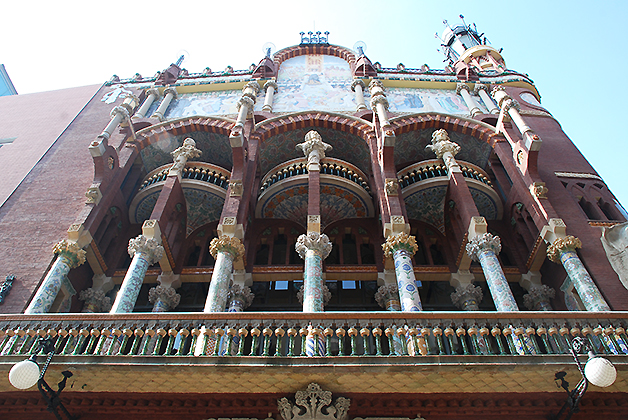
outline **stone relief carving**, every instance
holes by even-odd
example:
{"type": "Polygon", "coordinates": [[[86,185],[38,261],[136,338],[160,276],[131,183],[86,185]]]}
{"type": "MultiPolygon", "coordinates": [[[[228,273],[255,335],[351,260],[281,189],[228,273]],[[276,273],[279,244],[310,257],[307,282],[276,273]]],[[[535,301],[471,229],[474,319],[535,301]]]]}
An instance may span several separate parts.
{"type": "Polygon", "coordinates": [[[613,269],[618,275],[624,287],[628,289],[628,221],[611,227],[604,227],[602,230],[601,241],[607,257],[613,269]]]}
{"type": "Polygon", "coordinates": [[[289,420],[314,419],[318,420],[322,419],[333,420],[345,420],[350,406],[350,399],[342,397],[337,398],[332,406],[332,393],[329,391],[324,391],[317,383],[311,383],[305,391],[296,391],[294,404],[285,397],[278,400],[278,405],[279,411],[284,420],[289,420]]]}

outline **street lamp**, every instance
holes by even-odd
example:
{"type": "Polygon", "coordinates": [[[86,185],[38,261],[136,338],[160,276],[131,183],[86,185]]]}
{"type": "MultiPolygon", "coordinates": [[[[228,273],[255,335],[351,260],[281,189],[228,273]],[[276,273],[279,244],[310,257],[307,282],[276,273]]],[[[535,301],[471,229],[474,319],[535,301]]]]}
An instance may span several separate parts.
{"type": "Polygon", "coordinates": [[[37,349],[29,359],[16,363],[11,369],[9,373],[9,381],[15,388],[22,389],[27,389],[37,384],[39,390],[48,406],[48,410],[53,413],[58,420],[63,420],[59,410],[66,416],[68,420],[76,420],[66,409],[60,399],[59,395],[66,385],[67,379],[72,376],[72,372],[63,370],[62,374],[64,377],[58,384],[58,390],[54,391],[46,382],[44,377],[48,367],[54,354],[54,346],[52,338],[48,337],[44,338],[42,336],[39,340],[37,349]],[[42,351],[48,355],[41,371],[36,361],[38,352],[42,351]]]}
{"type": "Polygon", "coordinates": [[[613,384],[616,378],[617,374],[615,367],[609,360],[595,355],[591,344],[586,340],[580,337],[576,337],[570,344],[569,349],[571,354],[574,359],[581,374],[582,378],[572,391],[569,391],[569,384],[564,378],[567,373],[563,371],[555,373],[555,380],[561,381],[560,386],[567,391],[568,395],[567,400],[557,415],[553,417],[556,420],[568,409],[567,415],[564,420],[569,420],[573,414],[579,412],[579,404],[588,387],[589,383],[601,387],[607,387],[613,384]],[[583,350],[587,350],[589,358],[583,368],[579,360],[578,355],[583,350]]]}

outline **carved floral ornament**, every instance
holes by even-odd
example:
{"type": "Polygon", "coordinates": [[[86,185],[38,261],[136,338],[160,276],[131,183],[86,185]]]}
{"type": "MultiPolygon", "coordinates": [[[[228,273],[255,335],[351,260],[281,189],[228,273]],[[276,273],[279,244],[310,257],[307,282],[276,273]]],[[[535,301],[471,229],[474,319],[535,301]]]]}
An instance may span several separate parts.
{"type": "Polygon", "coordinates": [[[242,196],[243,192],[243,184],[241,180],[231,180],[229,183],[230,192],[230,196],[242,196]]]}
{"type": "Polygon", "coordinates": [[[241,286],[237,284],[232,284],[228,293],[228,300],[229,302],[237,300],[242,302],[242,307],[246,308],[251,305],[254,299],[255,295],[251,291],[251,289],[247,286],[241,286]]]}
{"type": "Polygon", "coordinates": [[[143,235],[139,235],[138,237],[134,238],[129,241],[128,250],[129,255],[133,258],[136,253],[140,253],[144,255],[146,259],[151,265],[158,261],[163,257],[164,249],[158,241],[152,238],[149,238],[143,235]]]}
{"type": "Polygon", "coordinates": [[[454,156],[460,151],[460,147],[457,143],[450,141],[447,131],[443,129],[435,130],[432,136],[432,144],[426,146],[426,150],[433,151],[439,159],[442,159],[445,153],[450,153],[454,156]]]}
{"type": "Polygon", "coordinates": [[[244,254],[245,250],[244,246],[240,240],[235,237],[231,237],[227,235],[221,235],[221,236],[212,240],[210,244],[209,250],[212,256],[216,259],[218,252],[226,252],[232,255],[235,261],[238,261],[244,254]]]}
{"type": "Polygon", "coordinates": [[[399,192],[399,181],[396,179],[390,178],[385,180],[385,190],[387,195],[392,196],[397,196],[399,192]]]}
{"type": "Polygon", "coordinates": [[[399,301],[398,288],[396,284],[390,284],[384,285],[379,287],[374,297],[379,306],[385,308],[388,300],[394,300],[399,301]]]}
{"type": "Polygon", "coordinates": [[[549,303],[549,300],[555,298],[556,290],[546,285],[533,285],[530,289],[528,293],[523,296],[524,305],[531,310],[536,310],[538,307],[540,302],[545,302],[549,303]]]}
{"type": "Polygon", "coordinates": [[[498,255],[501,250],[501,241],[499,236],[495,236],[489,233],[485,233],[475,237],[467,243],[466,248],[467,253],[473,260],[478,261],[480,253],[486,250],[489,250],[498,255]]]}
{"type": "Polygon", "coordinates": [[[552,244],[547,247],[547,255],[550,260],[555,263],[560,263],[560,257],[562,252],[570,251],[574,251],[578,248],[582,248],[582,242],[577,238],[573,236],[567,236],[565,237],[556,239],[552,244]]]}
{"type": "Polygon", "coordinates": [[[455,292],[451,293],[450,296],[453,304],[459,307],[463,307],[465,302],[471,299],[475,301],[475,306],[477,309],[477,302],[481,302],[483,298],[483,293],[481,287],[470,284],[465,284],[467,285],[462,285],[456,288],[455,292]]]}
{"type": "Polygon", "coordinates": [[[317,383],[311,383],[305,391],[297,391],[295,394],[295,403],[293,403],[285,397],[278,400],[278,409],[284,420],[299,420],[303,419],[318,420],[345,420],[351,403],[350,399],[342,397],[337,398],[332,404],[332,393],[329,391],[324,391],[317,383]]]}
{"type": "Polygon", "coordinates": [[[306,258],[307,251],[313,251],[321,255],[323,259],[328,258],[333,246],[329,240],[328,236],[324,234],[320,234],[317,232],[311,231],[306,234],[303,234],[299,236],[295,245],[295,249],[302,259],[306,258]]]}
{"type": "Polygon", "coordinates": [[[61,256],[66,258],[70,263],[70,267],[73,268],[77,267],[81,265],[85,262],[86,258],[86,251],[80,248],[78,244],[75,242],[70,241],[66,239],[61,240],[61,241],[54,245],[53,249],[53,253],[61,256]]]}
{"type": "Polygon", "coordinates": [[[160,284],[150,289],[149,290],[149,302],[154,304],[160,301],[164,302],[170,309],[174,309],[179,304],[181,296],[176,291],[173,287],[160,284]]]}
{"type": "Polygon", "coordinates": [[[410,255],[414,255],[418,249],[415,237],[404,233],[400,233],[398,234],[389,236],[386,241],[382,246],[384,252],[385,258],[391,258],[394,252],[401,249],[407,251],[410,255]]]}

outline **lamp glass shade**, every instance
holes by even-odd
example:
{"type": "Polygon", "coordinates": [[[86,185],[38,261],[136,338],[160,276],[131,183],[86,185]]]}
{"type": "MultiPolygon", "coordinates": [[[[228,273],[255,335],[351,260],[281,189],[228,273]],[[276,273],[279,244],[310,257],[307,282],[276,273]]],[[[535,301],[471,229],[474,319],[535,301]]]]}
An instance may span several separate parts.
{"type": "Polygon", "coordinates": [[[40,372],[38,364],[30,360],[25,360],[15,364],[11,369],[9,373],[9,381],[15,388],[22,389],[28,389],[35,385],[39,381],[40,372]]]}
{"type": "Polygon", "coordinates": [[[603,387],[607,387],[613,384],[616,379],[617,373],[613,364],[608,360],[601,357],[593,357],[587,361],[584,370],[585,376],[590,383],[596,386],[603,387]]]}

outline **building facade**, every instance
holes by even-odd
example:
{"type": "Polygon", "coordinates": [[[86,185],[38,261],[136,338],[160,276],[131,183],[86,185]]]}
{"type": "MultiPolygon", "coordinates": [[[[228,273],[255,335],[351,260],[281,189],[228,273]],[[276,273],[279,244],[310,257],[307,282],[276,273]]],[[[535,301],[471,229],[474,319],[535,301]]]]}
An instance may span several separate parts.
{"type": "MultiPolygon", "coordinates": [[[[38,337],[52,337],[56,353],[47,375],[50,382],[66,368],[74,373],[61,397],[70,413],[93,418],[323,418],[389,418],[418,419],[500,418],[543,419],[557,412],[567,396],[555,383],[554,374],[564,369],[573,385],[581,378],[569,354],[569,342],[580,336],[617,366],[618,379],[610,388],[591,388],[581,404],[582,419],[595,413],[619,420],[628,406],[626,374],[628,292],[623,257],[625,211],[541,102],[539,92],[528,76],[509,69],[500,53],[464,24],[445,32],[442,45],[450,61],[445,69],[385,68],[358,51],[330,44],[326,33],[301,34],[301,44],[270,53],[250,69],[188,73],[179,61],[150,78],[112,79],[100,88],[0,206],[0,273],[6,275],[0,319],[0,366],[3,372],[36,350],[38,337]]],[[[39,418],[47,409],[35,391],[16,391],[5,381],[0,386],[0,412],[12,418],[39,418]]],[[[0,148],[0,159],[18,160],[22,147],[0,148]]]]}

